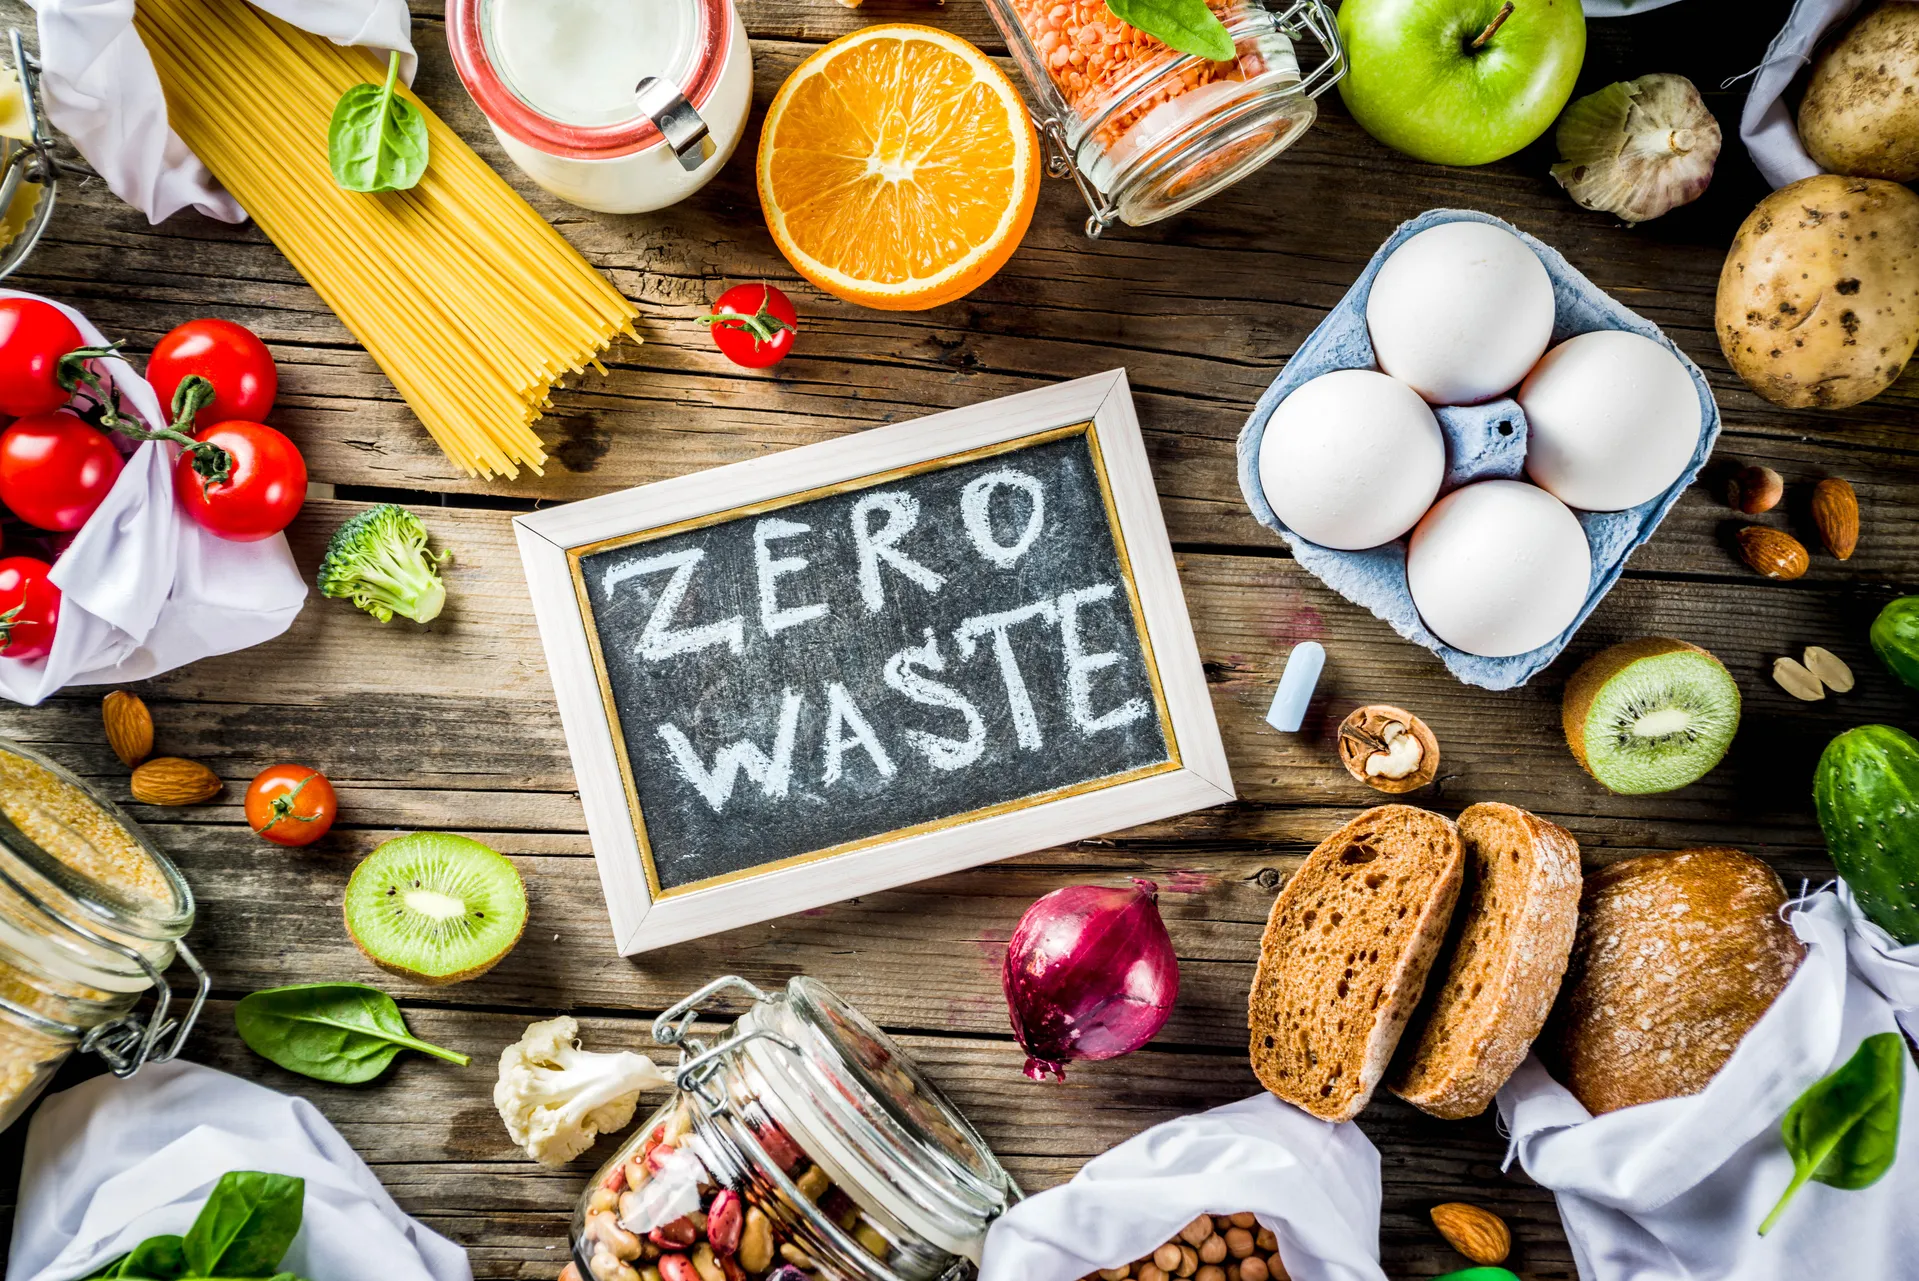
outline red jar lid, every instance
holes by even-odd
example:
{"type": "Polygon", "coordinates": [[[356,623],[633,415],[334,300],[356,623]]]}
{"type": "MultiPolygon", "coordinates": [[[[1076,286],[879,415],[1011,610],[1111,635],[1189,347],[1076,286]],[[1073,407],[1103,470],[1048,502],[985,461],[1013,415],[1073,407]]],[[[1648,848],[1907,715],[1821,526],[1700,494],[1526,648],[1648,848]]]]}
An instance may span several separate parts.
{"type": "MultiPolygon", "coordinates": [[[[660,130],[645,116],[608,125],[584,126],[558,121],[539,112],[517,95],[502,79],[487,50],[481,15],[488,0],[447,0],[448,39],[453,61],[464,86],[491,123],[518,141],[545,154],[581,160],[611,159],[641,151],[663,141],[660,130]]],[[[731,0],[694,0],[698,26],[694,37],[697,47],[693,70],[679,90],[697,111],[704,108],[716,85],[734,38],[731,0]]]]}

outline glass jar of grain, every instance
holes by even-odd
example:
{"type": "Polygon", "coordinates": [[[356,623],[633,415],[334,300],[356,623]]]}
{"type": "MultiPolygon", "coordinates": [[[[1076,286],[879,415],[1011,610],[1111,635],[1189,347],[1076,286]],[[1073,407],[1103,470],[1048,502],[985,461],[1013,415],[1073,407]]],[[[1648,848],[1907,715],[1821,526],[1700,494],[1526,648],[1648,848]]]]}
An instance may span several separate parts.
{"type": "Polygon", "coordinates": [[[1091,210],[1085,231],[1094,237],[1115,221],[1138,226],[1158,221],[1192,206],[1252,173],[1295,142],[1316,120],[1316,98],[1345,74],[1335,15],[1323,0],[1299,0],[1277,15],[1256,0],[1206,0],[1234,42],[1234,58],[1221,61],[1180,53],[1116,16],[1103,0],[987,0],[1034,99],[1036,124],[1048,143],[1050,173],[1073,178],[1091,210]],[[1294,42],[1308,34],[1320,44],[1327,56],[1304,76],[1294,42]]]}
{"type": "Polygon", "coordinates": [[[169,1060],[178,1050],[206,998],[208,977],[181,940],[195,916],[192,893],[176,868],[120,809],[58,764],[24,747],[0,738],[0,1130],[17,1119],[75,1047],[99,1053],[117,1075],[130,1075],[144,1063],[169,1060]],[[199,984],[183,1013],[169,1017],[175,1000],[162,974],[177,956],[199,984]],[[147,990],[154,991],[158,1006],[143,1018],[133,1010],[147,990]]]}

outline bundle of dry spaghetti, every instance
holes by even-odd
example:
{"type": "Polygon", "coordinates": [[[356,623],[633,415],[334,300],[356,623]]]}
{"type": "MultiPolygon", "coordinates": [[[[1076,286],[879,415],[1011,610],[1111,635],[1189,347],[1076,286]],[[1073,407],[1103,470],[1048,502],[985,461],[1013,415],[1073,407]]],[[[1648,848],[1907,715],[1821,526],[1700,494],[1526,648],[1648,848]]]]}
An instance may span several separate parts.
{"type": "Polygon", "coordinates": [[[159,72],[173,128],[235,197],[376,360],[449,457],[471,475],[516,477],[521,463],[538,471],[547,457],[533,428],[559,379],[592,364],[620,334],[632,337],[637,310],[426,106],[409,93],[429,126],[430,160],[422,180],[410,190],[366,195],[339,189],[328,166],[328,127],[335,102],[356,83],[384,81],[386,68],[366,50],[340,47],[235,0],[137,0],[136,23],[159,72]]]}

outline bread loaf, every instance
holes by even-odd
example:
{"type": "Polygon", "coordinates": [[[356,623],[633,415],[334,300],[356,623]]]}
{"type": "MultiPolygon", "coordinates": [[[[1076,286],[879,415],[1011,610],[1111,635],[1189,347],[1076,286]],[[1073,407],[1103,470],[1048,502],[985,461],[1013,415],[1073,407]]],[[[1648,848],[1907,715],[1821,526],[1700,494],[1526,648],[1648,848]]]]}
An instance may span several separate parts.
{"type": "Polygon", "coordinates": [[[1804,950],[1779,913],[1787,898],[1783,885],[1768,865],[1738,850],[1714,847],[1642,857],[1606,866],[1586,879],[1578,931],[1561,998],[1541,1045],[1543,1058],[1559,1080],[1595,1115],[1646,1102],[1693,1094],[1705,1087],[1786,985],[1804,950]]]}
{"type": "Polygon", "coordinates": [[[1366,811],[1320,843],[1277,897],[1269,916],[1249,1002],[1250,1055],[1257,1076],[1269,1091],[1326,1120],[1348,1120],[1364,1109],[1416,1005],[1442,940],[1458,893],[1464,854],[1455,825],[1444,817],[1399,804],[1366,811]]]}
{"type": "Polygon", "coordinates": [[[1436,981],[1413,1019],[1388,1085],[1394,1093],[1435,1116],[1452,1119],[1480,1115],[1525,1057],[1553,1007],[1575,938],[1581,890],[1580,850],[1570,833],[1517,807],[1483,802],[1467,808],[1457,821],[1466,856],[1462,901],[1455,913],[1443,980],[1436,981]]]}

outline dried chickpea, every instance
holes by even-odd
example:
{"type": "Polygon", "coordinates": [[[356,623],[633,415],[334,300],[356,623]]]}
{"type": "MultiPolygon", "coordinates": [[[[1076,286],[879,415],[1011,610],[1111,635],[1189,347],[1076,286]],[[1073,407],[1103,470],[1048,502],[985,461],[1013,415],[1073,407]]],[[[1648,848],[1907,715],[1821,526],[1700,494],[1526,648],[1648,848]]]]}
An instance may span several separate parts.
{"type": "Polygon", "coordinates": [[[1099,1275],[1103,1281],[1129,1281],[1132,1274],[1130,1265],[1123,1265],[1117,1268],[1099,1270],[1099,1275]]]}
{"type": "Polygon", "coordinates": [[[1256,1247],[1263,1252],[1272,1253],[1278,1249],[1278,1243],[1275,1234],[1270,1230],[1262,1227],[1257,1232],[1255,1236],[1256,1247]]]}
{"type": "Polygon", "coordinates": [[[1139,1268],[1136,1274],[1139,1281],[1169,1281],[1169,1274],[1158,1266],[1156,1262],[1148,1261],[1139,1268]]]}
{"type": "Polygon", "coordinates": [[[1225,1234],[1229,1252],[1236,1258],[1243,1260],[1252,1254],[1254,1247],[1254,1239],[1252,1233],[1243,1228],[1235,1226],[1225,1234]]]}
{"type": "Polygon", "coordinates": [[[1240,1271],[1241,1281],[1269,1281],[1269,1270],[1265,1261],[1257,1255],[1245,1258],[1240,1261],[1240,1271]]]}
{"type": "Polygon", "coordinates": [[[1290,1276],[1278,1254],[1276,1253],[1267,1257],[1266,1261],[1270,1275],[1271,1281],[1290,1281],[1290,1276]]]}
{"type": "Polygon", "coordinates": [[[1240,1212],[1230,1216],[1232,1226],[1248,1229],[1253,1229],[1257,1222],[1257,1216],[1252,1212],[1240,1212]]]}
{"type": "Polygon", "coordinates": [[[1182,1229],[1178,1235],[1190,1246],[1197,1247],[1215,1233],[1211,1216],[1201,1215],[1182,1229]]]}
{"type": "Polygon", "coordinates": [[[1234,1225],[1233,1224],[1230,1216],[1222,1215],[1214,1216],[1213,1220],[1216,1233],[1222,1234],[1234,1225]]]}
{"type": "Polygon", "coordinates": [[[1180,1261],[1179,1246],[1171,1241],[1158,1247],[1154,1252],[1152,1258],[1155,1265],[1163,1272],[1171,1273],[1177,1268],[1180,1261]]]}
{"type": "Polygon", "coordinates": [[[1242,1281],[1242,1271],[1239,1260],[1231,1260],[1225,1266],[1227,1281],[1242,1281]]]}
{"type": "Polygon", "coordinates": [[[1199,1260],[1196,1252],[1191,1246],[1179,1245],[1180,1261],[1174,1271],[1178,1277],[1185,1278],[1193,1276],[1199,1266],[1199,1260]]]}
{"type": "Polygon", "coordinates": [[[1225,1281],[1226,1272],[1223,1268],[1215,1264],[1208,1264],[1200,1267],[1195,1274],[1194,1281],[1225,1281]]]}
{"type": "Polygon", "coordinates": [[[1228,1251],[1224,1236],[1212,1235],[1199,1244],[1198,1251],[1201,1262],[1208,1265],[1221,1264],[1225,1261],[1228,1251]]]}

